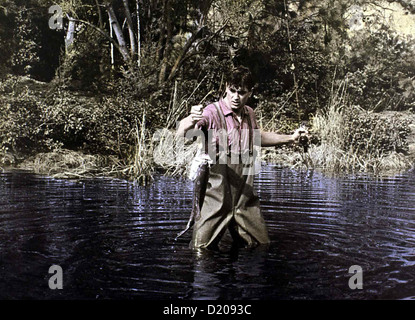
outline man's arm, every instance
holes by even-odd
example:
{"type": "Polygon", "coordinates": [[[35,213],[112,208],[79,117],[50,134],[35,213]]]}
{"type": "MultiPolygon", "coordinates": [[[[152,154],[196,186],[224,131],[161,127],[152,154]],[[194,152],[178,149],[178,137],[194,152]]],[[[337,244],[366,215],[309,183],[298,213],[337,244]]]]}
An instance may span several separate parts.
{"type": "Polygon", "coordinates": [[[300,136],[307,132],[302,128],[295,130],[295,132],[291,135],[279,134],[272,132],[265,132],[261,131],[261,146],[264,147],[270,147],[283,144],[288,144],[297,142],[300,136]]]}
{"type": "Polygon", "coordinates": [[[190,115],[180,121],[176,134],[177,137],[184,137],[186,134],[188,130],[193,129],[195,125],[198,121],[202,119],[202,105],[196,105],[191,108],[191,112],[190,115]]]}
{"type": "Polygon", "coordinates": [[[179,137],[184,137],[188,130],[192,129],[193,128],[195,124],[192,118],[192,115],[190,115],[180,121],[176,134],[179,137]]]}

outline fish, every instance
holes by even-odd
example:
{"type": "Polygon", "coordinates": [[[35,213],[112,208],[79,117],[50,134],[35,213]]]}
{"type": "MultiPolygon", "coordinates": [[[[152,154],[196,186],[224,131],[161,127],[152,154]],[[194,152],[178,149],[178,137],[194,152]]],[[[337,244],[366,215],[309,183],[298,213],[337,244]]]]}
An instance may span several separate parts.
{"type": "Polygon", "coordinates": [[[176,235],[175,241],[189,230],[200,217],[200,212],[203,204],[208,182],[210,167],[209,161],[202,161],[198,168],[196,173],[196,177],[194,181],[192,210],[187,224],[185,229],[176,235]]]}

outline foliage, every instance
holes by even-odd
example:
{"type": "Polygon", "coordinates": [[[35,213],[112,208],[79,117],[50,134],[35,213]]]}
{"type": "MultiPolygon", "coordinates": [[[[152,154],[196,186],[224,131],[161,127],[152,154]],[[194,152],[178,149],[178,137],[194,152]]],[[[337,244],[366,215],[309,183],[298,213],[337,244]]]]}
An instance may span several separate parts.
{"type": "Polygon", "coordinates": [[[388,110],[407,110],[415,107],[415,57],[413,48],[415,47],[415,39],[410,39],[405,41],[395,33],[385,29],[370,33],[361,33],[353,37],[354,47],[348,54],[349,73],[347,74],[349,81],[349,87],[350,93],[353,98],[353,103],[358,104],[365,109],[377,111],[388,110]]]}
{"type": "Polygon", "coordinates": [[[15,40],[18,44],[19,48],[13,52],[11,61],[15,73],[24,75],[31,74],[32,69],[39,61],[38,53],[40,49],[39,32],[38,26],[33,22],[29,10],[19,10],[16,15],[16,25],[15,40]]]}
{"type": "Polygon", "coordinates": [[[411,132],[409,128],[410,121],[399,118],[379,115],[349,104],[345,82],[341,82],[338,91],[332,93],[330,103],[325,110],[318,113],[313,119],[313,130],[318,142],[310,151],[310,162],[314,166],[336,171],[347,171],[352,170],[377,172],[383,169],[407,169],[411,164],[403,156],[408,150],[408,137],[411,132]]]}
{"type": "Polygon", "coordinates": [[[0,1],[0,53],[2,57],[0,64],[0,75],[5,75],[10,72],[14,74],[31,76],[35,79],[43,81],[50,81],[54,76],[55,70],[59,63],[59,58],[60,48],[63,43],[63,32],[50,30],[47,23],[49,18],[47,9],[50,4],[46,6],[47,1],[26,1],[18,0],[14,1],[6,0],[0,1]]]}
{"type": "Polygon", "coordinates": [[[39,83],[29,79],[25,82],[23,78],[9,77],[0,88],[2,100],[0,106],[0,113],[2,120],[0,130],[1,143],[3,147],[19,154],[29,154],[33,152],[51,150],[62,147],[72,149],[77,149],[81,148],[87,151],[106,154],[116,154],[122,156],[128,153],[135,140],[132,130],[143,107],[139,102],[131,103],[109,96],[79,96],[70,91],[53,88],[48,89],[47,85],[40,83],[44,96],[39,96],[39,91],[35,86],[39,83]]]}
{"type": "Polygon", "coordinates": [[[343,148],[347,151],[347,148],[352,148],[355,152],[364,156],[371,154],[385,154],[391,152],[406,153],[408,150],[408,145],[407,138],[410,133],[409,125],[411,121],[399,119],[395,116],[382,116],[378,114],[369,112],[355,106],[351,106],[347,110],[343,112],[343,118],[344,124],[342,128],[345,132],[343,148]]]}
{"type": "MultiPolygon", "coordinates": [[[[415,105],[415,75],[414,38],[404,37],[391,28],[379,13],[385,4],[380,0],[358,0],[353,2],[342,0],[262,0],[146,1],[60,0],[55,3],[62,7],[64,15],[64,30],[48,29],[50,1],[1,0],[0,5],[0,75],[3,79],[0,88],[0,141],[3,155],[10,151],[20,158],[37,153],[66,149],[118,157],[117,167],[126,166],[131,174],[142,177],[143,170],[151,169],[148,151],[149,137],[159,128],[175,129],[177,121],[184,117],[194,104],[207,104],[218,99],[225,88],[223,78],[232,65],[247,65],[259,81],[248,104],[255,108],[263,129],[289,132],[303,120],[321,121],[319,136],[322,143],[312,149],[325,147],[324,157],[336,159],[345,154],[370,157],[406,152],[406,124],[366,111],[409,110],[415,105]],[[375,8],[374,21],[362,23],[361,30],[352,24],[357,19],[352,13],[353,6],[375,8]],[[332,85],[334,79],[348,79],[340,97],[347,97],[347,102],[335,100],[332,85]],[[69,21],[67,15],[76,21],[74,42],[66,48],[64,40],[69,21]],[[108,15],[112,11],[122,28],[119,35],[110,37],[108,15]],[[117,36],[123,37],[127,58],[122,54],[121,43],[117,36]],[[134,24],[133,31],[129,26],[129,17],[134,24]],[[329,132],[340,126],[342,131],[329,132]],[[31,80],[27,76],[47,83],[31,80]]],[[[415,13],[409,0],[388,1],[400,5],[409,15],[415,13]]]]}
{"type": "Polygon", "coordinates": [[[1,121],[0,124],[0,135],[1,149],[6,152],[12,152],[19,156],[28,152],[32,152],[38,149],[39,142],[42,138],[41,119],[41,103],[32,93],[30,88],[19,85],[15,77],[10,77],[1,83],[0,108],[1,121]]]}

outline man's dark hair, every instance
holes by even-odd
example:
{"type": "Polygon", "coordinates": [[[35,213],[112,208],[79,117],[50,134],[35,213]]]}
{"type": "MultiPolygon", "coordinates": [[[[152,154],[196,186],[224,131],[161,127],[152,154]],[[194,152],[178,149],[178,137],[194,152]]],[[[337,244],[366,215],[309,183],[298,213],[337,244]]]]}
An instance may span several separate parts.
{"type": "Polygon", "coordinates": [[[247,67],[241,66],[239,66],[232,69],[231,70],[228,74],[226,78],[226,81],[229,86],[241,87],[245,87],[249,89],[250,90],[252,90],[255,84],[254,80],[250,71],[247,67]]]}

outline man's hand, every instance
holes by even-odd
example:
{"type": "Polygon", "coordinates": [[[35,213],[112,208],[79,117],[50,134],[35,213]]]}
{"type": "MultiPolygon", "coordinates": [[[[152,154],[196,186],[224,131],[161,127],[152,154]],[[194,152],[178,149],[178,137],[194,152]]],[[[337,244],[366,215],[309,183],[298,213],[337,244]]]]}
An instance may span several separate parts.
{"type": "Polygon", "coordinates": [[[203,106],[204,105],[194,105],[196,106],[192,106],[190,113],[187,117],[180,121],[180,123],[176,133],[176,135],[180,137],[184,137],[187,131],[191,129],[193,129],[197,122],[201,120],[203,118],[202,116],[203,110],[202,112],[203,106]]]}
{"type": "Polygon", "coordinates": [[[194,126],[198,121],[202,119],[202,115],[203,111],[202,112],[203,106],[204,105],[194,105],[196,106],[192,106],[190,113],[191,119],[194,126]]]}
{"type": "Polygon", "coordinates": [[[292,135],[292,139],[294,143],[298,143],[301,136],[309,134],[307,129],[303,126],[302,126],[296,130],[292,135]]]}

